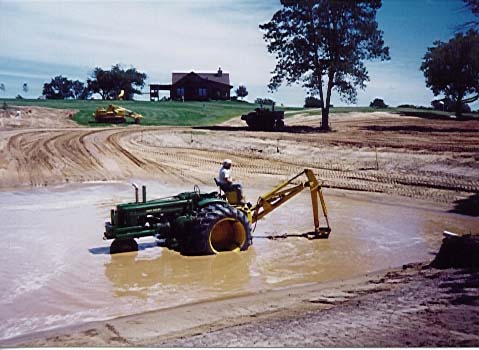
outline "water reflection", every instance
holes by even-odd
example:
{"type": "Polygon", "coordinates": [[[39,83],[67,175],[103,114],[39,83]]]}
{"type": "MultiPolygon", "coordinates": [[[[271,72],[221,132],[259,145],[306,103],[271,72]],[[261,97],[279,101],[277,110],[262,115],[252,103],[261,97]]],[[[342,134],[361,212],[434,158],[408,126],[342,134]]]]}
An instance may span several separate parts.
{"type": "Polygon", "coordinates": [[[221,292],[244,289],[250,280],[251,275],[250,270],[256,255],[253,249],[243,252],[227,252],[216,255],[192,257],[183,256],[173,250],[158,248],[162,250],[160,256],[153,258],[144,258],[137,252],[112,255],[110,261],[105,264],[105,274],[114,286],[114,295],[118,297],[131,296],[144,299],[149,297],[163,294],[168,295],[172,293],[188,290],[194,292],[196,288],[206,295],[210,292],[221,292]]]}

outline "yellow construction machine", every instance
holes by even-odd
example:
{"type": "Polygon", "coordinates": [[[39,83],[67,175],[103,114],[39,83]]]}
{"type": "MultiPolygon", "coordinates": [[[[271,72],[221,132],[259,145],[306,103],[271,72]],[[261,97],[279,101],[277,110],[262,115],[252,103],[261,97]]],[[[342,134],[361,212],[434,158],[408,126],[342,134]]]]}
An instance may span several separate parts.
{"type": "Polygon", "coordinates": [[[125,123],[127,118],[132,118],[135,124],[139,124],[141,119],[144,117],[140,114],[136,113],[123,107],[118,106],[111,103],[107,108],[98,108],[93,114],[93,118],[94,116],[96,122],[103,123],[125,123]]]}
{"type": "MultiPolygon", "coordinates": [[[[135,124],[139,124],[143,116],[139,114],[125,108],[112,104],[110,104],[106,109],[101,107],[97,109],[93,115],[96,122],[101,123],[125,123],[127,118],[132,118],[135,124]]],[[[123,100],[125,93],[122,89],[117,97],[119,100],[123,100]]]]}
{"type": "Polygon", "coordinates": [[[308,233],[309,237],[314,238],[328,238],[331,230],[327,213],[327,210],[322,191],[322,187],[311,169],[307,169],[288,180],[283,182],[267,193],[260,196],[256,205],[251,208],[251,217],[250,222],[254,223],[262,218],[307,188],[310,190],[312,205],[314,227],[314,231],[308,233]],[[319,211],[318,200],[321,206],[326,226],[320,228],[319,217],[319,211]],[[295,181],[304,174],[308,181],[295,181]]]}

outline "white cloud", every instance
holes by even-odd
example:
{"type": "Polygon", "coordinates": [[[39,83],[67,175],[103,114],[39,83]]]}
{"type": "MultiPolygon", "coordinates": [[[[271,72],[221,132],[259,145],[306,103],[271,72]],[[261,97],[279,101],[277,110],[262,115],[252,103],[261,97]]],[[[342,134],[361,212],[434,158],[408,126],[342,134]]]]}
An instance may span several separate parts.
{"type": "Polygon", "coordinates": [[[245,6],[236,6],[230,1],[231,8],[224,6],[215,6],[218,2],[136,2],[1,2],[0,28],[2,33],[1,55],[53,63],[109,66],[117,62],[134,65],[149,72],[151,77],[175,70],[213,70],[220,66],[233,73],[233,78],[253,84],[266,83],[269,78],[269,72],[274,63],[267,53],[258,24],[265,16],[260,12],[245,11],[245,6]]]}

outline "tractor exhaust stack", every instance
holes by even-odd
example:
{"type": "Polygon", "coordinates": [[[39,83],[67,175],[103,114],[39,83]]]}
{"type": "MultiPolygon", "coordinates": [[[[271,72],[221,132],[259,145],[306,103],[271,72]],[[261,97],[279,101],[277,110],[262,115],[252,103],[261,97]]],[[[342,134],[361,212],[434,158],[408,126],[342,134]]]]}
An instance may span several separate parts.
{"type": "Polygon", "coordinates": [[[138,187],[134,182],[132,185],[135,189],[135,203],[138,203],[139,201],[138,187]]]}

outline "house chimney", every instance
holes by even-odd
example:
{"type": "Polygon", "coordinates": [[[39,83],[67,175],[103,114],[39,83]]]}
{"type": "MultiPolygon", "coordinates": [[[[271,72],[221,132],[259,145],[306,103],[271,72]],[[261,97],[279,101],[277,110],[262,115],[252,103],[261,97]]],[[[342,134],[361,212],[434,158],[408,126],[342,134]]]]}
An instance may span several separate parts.
{"type": "Polygon", "coordinates": [[[217,76],[220,77],[222,76],[222,71],[220,66],[218,69],[217,76]]]}

